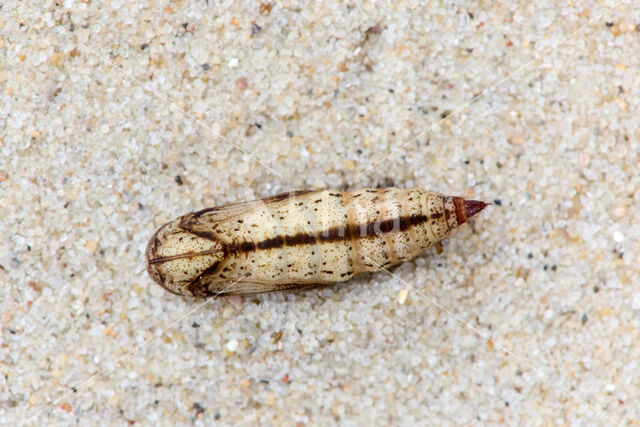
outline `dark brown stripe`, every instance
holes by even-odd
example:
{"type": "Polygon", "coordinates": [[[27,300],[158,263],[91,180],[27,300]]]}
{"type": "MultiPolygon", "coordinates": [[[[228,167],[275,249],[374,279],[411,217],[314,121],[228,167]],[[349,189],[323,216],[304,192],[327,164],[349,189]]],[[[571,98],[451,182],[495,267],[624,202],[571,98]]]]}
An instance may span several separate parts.
{"type": "Polygon", "coordinates": [[[277,247],[281,247],[285,245],[290,246],[296,246],[308,244],[316,244],[316,236],[311,234],[300,233],[295,235],[289,236],[285,236],[283,244],[277,247]]]}
{"type": "Polygon", "coordinates": [[[321,242],[331,242],[343,240],[349,240],[355,235],[353,227],[337,227],[324,230],[319,234],[318,239],[321,242]]]}
{"type": "Polygon", "coordinates": [[[421,224],[427,221],[428,217],[424,215],[410,215],[412,216],[399,217],[381,221],[374,221],[358,225],[347,225],[347,227],[336,227],[327,229],[317,234],[299,233],[294,235],[278,236],[255,243],[250,241],[242,242],[241,244],[230,247],[228,252],[249,252],[258,249],[276,249],[286,246],[294,246],[309,245],[319,243],[328,243],[340,241],[347,241],[356,238],[367,238],[387,233],[400,232],[406,231],[409,227],[421,224]]]}
{"type": "Polygon", "coordinates": [[[284,244],[284,240],[282,236],[276,236],[276,237],[269,239],[267,239],[257,243],[257,248],[260,249],[266,249],[279,248],[283,246],[284,244]]]}
{"type": "Polygon", "coordinates": [[[180,259],[187,259],[202,256],[210,255],[216,253],[222,252],[224,250],[218,249],[209,250],[200,252],[190,252],[169,256],[160,257],[149,260],[149,264],[156,264],[170,261],[180,259]]]}
{"type": "Polygon", "coordinates": [[[246,252],[252,251],[256,249],[256,246],[254,242],[250,241],[245,241],[244,243],[243,241],[239,247],[241,251],[246,252]]]}
{"type": "Polygon", "coordinates": [[[213,207],[207,208],[188,214],[189,215],[194,218],[197,218],[202,215],[206,213],[213,212],[217,211],[224,207],[225,206],[221,206],[219,207],[213,207]]]}
{"type": "Polygon", "coordinates": [[[188,291],[195,297],[201,297],[208,296],[209,291],[207,287],[201,284],[201,280],[205,277],[214,274],[220,265],[220,261],[215,262],[198,276],[196,279],[192,280],[187,287],[188,291]]]}
{"type": "Polygon", "coordinates": [[[190,233],[202,238],[215,242],[219,241],[218,240],[215,233],[214,233],[207,231],[197,230],[192,228],[185,224],[180,223],[180,227],[186,230],[190,233]]]}

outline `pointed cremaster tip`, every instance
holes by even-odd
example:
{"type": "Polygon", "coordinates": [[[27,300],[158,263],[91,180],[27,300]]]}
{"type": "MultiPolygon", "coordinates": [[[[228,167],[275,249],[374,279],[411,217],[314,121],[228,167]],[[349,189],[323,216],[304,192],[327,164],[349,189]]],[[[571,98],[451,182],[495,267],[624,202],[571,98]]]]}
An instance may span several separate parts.
{"type": "Polygon", "coordinates": [[[465,200],[464,203],[465,213],[467,218],[469,218],[473,216],[484,209],[487,205],[488,204],[482,201],[472,200],[465,200]]]}

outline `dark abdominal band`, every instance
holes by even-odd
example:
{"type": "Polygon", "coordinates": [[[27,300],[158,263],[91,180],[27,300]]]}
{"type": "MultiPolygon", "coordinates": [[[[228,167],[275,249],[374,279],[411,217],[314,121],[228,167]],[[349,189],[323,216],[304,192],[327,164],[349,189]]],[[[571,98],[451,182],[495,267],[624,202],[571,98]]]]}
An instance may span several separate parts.
{"type": "MultiPolygon", "coordinates": [[[[247,241],[234,245],[228,248],[228,252],[249,252],[257,250],[274,249],[280,248],[284,246],[293,246],[310,245],[318,243],[326,243],[372,237],[381,234],[406,231],[409,227],[421,224],[430,219],[424,215],[412,215],[410,216],[403,216],[381,221],[374,221],[359,225],[355,224],[347,224],[346,227],[336,227],[327,229],[315,234],[300,233],[292,235],[278,236],[257,242],[247,241]]],[[[443,214],[439,213],[432,217],[433,220],[438,218],[443,214]]]]}

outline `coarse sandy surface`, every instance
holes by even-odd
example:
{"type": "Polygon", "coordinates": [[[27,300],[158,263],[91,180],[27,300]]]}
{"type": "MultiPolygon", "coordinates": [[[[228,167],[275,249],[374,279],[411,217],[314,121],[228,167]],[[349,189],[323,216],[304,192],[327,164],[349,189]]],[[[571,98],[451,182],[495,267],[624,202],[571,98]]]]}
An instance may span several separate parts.
{"type": "Polygon", "coordinates": [[[503,424],[520,425],[640,423],[640,32],[640,5],[633,1],[440,1],[273,3],[227,1],[6,1],[0,8],[0,425],[201,425],[218,424],[347,425],[503,424]],[[391,186],[421,188],[493,202],[487,209],[427,254],[388,273],[366,274],[347,283],[299,293],[277,293],[205,302],[171,295],[152,282],[145,271],[144,249],[155,228],[188,211],[300,189],[391,186]]]}

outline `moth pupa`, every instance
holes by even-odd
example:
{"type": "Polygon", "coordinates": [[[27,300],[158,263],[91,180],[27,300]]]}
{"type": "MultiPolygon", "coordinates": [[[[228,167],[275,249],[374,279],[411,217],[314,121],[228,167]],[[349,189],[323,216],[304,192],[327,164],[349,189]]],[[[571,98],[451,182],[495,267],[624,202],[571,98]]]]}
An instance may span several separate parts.
{"type": "Polygon", "coordinates": [[[172,293],[197,297],[250,294],[283,290],[297,290],[349,280],[356,273],[378,271],[415,258],[432,245],[447,237],[451,231],[485,208],[486,203],[418,189],[385,188],[350,191],[321,190],[317,191],[295,191],[257,200],[210,208],[187,214],[165,224],[156,231],[146,249],[147,269],[152,279],[172,293]]]}

